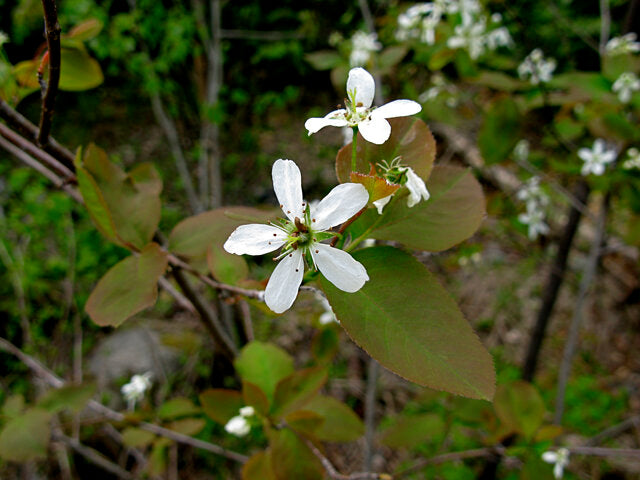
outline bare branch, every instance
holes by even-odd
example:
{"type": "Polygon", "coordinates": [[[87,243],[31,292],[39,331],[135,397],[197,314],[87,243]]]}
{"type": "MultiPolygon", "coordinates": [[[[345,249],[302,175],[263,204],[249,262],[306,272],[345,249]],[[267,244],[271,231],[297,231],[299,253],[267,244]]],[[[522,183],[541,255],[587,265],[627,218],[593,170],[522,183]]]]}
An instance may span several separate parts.
{"type": "Polygon", "coordinates": [[[297,32],[258,31],[231,29],[220,29],[220,38],[225,39],[252,40],[267,41],[295,40],[304,38],[304,34],[297,32]]]}
{"type": "Polygon", "coordinates": [[[396,474],[393,478],[398,479],[420,471],[430,465],[434,465],[449,462],[473,458],[482,458],[493,457],[497,455],[503,455],[505,451],[504,447],[500,446],[496,446],[457,452],[453,452],[444,454],[421,460],[414,465],[396,474]]]}
{"type": "MultiPolygon", "coordinates": [[[[9,105],[5,101],[0,98],[0,117],[23,134],[30,142],[35,142],[38,135],[38,127],[32,123],[9,105]]],[[[51,137],[49,137],[48,143],[42,147],[46,151],[68,167],[68,168],[73,169],[74,156],[69,150],[62,146],[55,140],[51,137]]]]}
{"type": "Polygon", "coordinates": [[[606,54],[606,45],[609,39],[610,34],[611,22],[611,18],[610,5],[609,0],[599,0],[601,23],[600,28],[599,51],[601,57],[606,54]]]}
{"type": "Polygon", "coordinates": [[[640,428],[640,415],[636,415],[625,420],[602,431],[589,439],[586,446],[596,446],[609,439],[615,438],[628,430],[632,428],[640,428]]]}
{"type": "Polygon", "coordinates": [[[58,21],[57,11],[55,0],[42,0],[45,23],[45,28],[48,50],[48,71],[49,73],[47,86],[43,96],[39,129],[37,140],[38,145],[46,145],[48,142],[54,110],[55,100],[59,85],[61,57],[60,34],[61,30],[58,21]]]}
{"type": "Polygon", "coordinates": [[[640,460],[640,449],[621,449],[597,447],[577,446],[579,447],[567,447],[570,453],[576,455],[601,456],[605,457],[618,456],[622,456],[640,460]]]}
{"type": "Polygon", "coordinates": [[[319,459],[330,478],[337,480],[383,480],[393,478],[387,474],[369,473],[363,472],[346,475],[339,473],[329,459],[325,456],[322,453],[312,442],[300,436],[315,456],[319,459]]]}

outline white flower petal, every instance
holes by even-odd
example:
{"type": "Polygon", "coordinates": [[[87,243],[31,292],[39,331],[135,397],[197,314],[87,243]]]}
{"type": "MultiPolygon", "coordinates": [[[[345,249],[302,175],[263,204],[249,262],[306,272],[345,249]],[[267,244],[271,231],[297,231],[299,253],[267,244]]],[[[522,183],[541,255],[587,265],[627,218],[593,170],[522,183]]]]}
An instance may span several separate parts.
{"type": "Polygon", "coordinates": [[[351,98],[351,100],[355,101],[356,106],[361,105],[365,107],[370,107],[373,101],[375,90],[375,82],[373,77],[365,69],[358,67],[350,70],[347,82],[347,94],[351,97],[351,93],[355,91],[355,98],[351,98]]]}
{"type": "Polygon", "coordinates": [[[391,131],[391,127],[388,121],[383,118],[371,118],[359,123],[358,127],[359,131],[364,139],[371,143],[377,144],[379,145],[384,143],[389,138],[391,131]]]}
{"type": "Polygon", "coordinates": [[[350,254],[342,250],[318,243],[313,243],[311,249],[311,253],[317,267],[324,276],[339,289],[351,293],[358,291],[369,278],[364,266],[353,258],[350,254]]]}
{"type": "Polygon", "coordinates": [[[371,118],[375,119],[378,118],[393,118],[413,115],[419,113],[422,109],[420,104],[411,100],[402,99],[390,102],[374,110],[371,114],[371,118]]]}
{"type": "Polygon", "coordinates": [[[553,471],[554,477],[557,479],[561,479],[563,476],[564,465],[560,462],[559,462],[555,464],[553,471]]]}
{"type": "Polygon", "coordinates": [[[224,428],[227,432],[236,436],[240,437],[244,436],[248,434],[250,430],[250,426],[246,419],[242,416],[233,416],[227,423],[224,428]]]}
{"type": "Polygon", "coordinates": [[[430,195],[422,178],[417,175],[411,168],[407,168],[406,175],[407,173],[407,181],[405,185],[408,189],[410,193],[407,203],[408,207],[412,207],[422,200],[429,200],[430,195]]]}
{"type": "Polygon", "coordinates": [[[542,458],[544,462],[549,463],[554,463],[557,461],[558,457],[557,453],[553,451],[546,451],[542,454],[542,458]]]}
{"type": "Polygon", "coordinates": [[[344,183],[333,188],[329,194],[321,200],[317,206],[311,211],[312,223],[311,227],[317,231],[325,231],[332,227],[343,223],[354,215],[364,207],[368,203],[369,195],[367,191],[363,185],[355,183],[344,183]]]}
{"type": "Polygon", "coordinates": [[[297,296],[299,287],[302,281],[304,270],[303,258],[301,249],[297,249],[286,256],[279,262],[270,278],[265,291],[265,302],[270,309],[276,313],[282,313],[291,307],[297,296]]]}
{"type": "Polygon", "coordinates": [[[327,126],[342,127],[349,125],[345,118],[346,110],[341,109],[331,112],[322,118],[316,117],[307,119],[304,126],[308,131],[309,136],[314,133],[327,126]]]}
{"type": "Polygon", "coordinates": [[[296,217],[303,218],[303,206],[302,208],[303,199],[301,183],[301,173],[294,161],[279,159],[273,164],[272,175],[273,186],[277,198],[283,211],[289,219],[293,221],[296,217]]]}
{"type": "Polygon", "coordinates": [[[226,251],[233,254],[241,255],[245,254],[250,255],[261,255],[276,250],[285,244],[287,235],[284,231],[274,226],[263,224],[248,224],[237,227],[231,234],[223,246],[226,251]]]}
{"type": "Polygon", "coordinates": [[[373,205],[377,208],[378,214],[382,215],[383,211],[383,208],[388,204],[391,199],[393,195],[389,195],[373,202],[373,205]]]}

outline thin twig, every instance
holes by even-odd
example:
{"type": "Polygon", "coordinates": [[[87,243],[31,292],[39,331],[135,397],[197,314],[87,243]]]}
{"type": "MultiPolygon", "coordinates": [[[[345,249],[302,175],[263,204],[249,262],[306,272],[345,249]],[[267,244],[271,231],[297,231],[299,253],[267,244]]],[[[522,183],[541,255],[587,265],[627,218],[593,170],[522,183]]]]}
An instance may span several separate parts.
{"type": "MultiPolygon", "coordinates": [[[[240,463],[244,463],[249,459],[246,456],[226,449],[217,445],[197,439],[157,425],[145,422],[136,423],[137,427],[156,434],[184,444],[220,455],[240,463]]],[[[0,349],[9,353],[15,356],[50,385],[55,388],[62,388],[66,383],[38,361],[34,358],[24,353],[20,349],[4,338],[0,337],[0,349]]],[[[112,421],[119,422],[126,422],[128,417],[101,404],[94,400],[90,400],[87,405],[91,409],[112,421]]]]}
{"type": "Polygon", "coordinates": [[[135,477],[118,465],[109,460],[97,451],[81,443],[76,439],[68,437],[60,432],[54,432],[52,435],[53,439],[68,446],[91,463],[100,467],[104,470],[109,472],[117,476],[121,479],[128,480],[133,480],[135,477]]]}
{"type": "Polygon", "coordinates": [[[203,210],[202,206],[196,194],[193,183],[182,148],[181,148],[176,126],[171,118],[165,112],[159,93],[154,91],[150,96],[151,104],[153,113],[164,132],[169,144],[175,164],[183,184],[189,205],[192,212],[197,213],[203,210]]]}
{"type": "Polygon", "coordinates": [[[58,188],[63,190],[79,203],[83,205],[83,201],[79,193],[70,185],[53,172],[26,153],[2,137],[0,137],[0,147],[6,150],[27,165],[40,173],[46,177],[58,188]]]}
{"type": "MultiPolygon", "coordinates": [[[[38,127],[31,122],[10,106],[6,102],[0,98],[0,118],[4,119],[7,123],[17,129],[32,142],[35,142],[38,134],[38,127]]],[[[73,168],[74,157],[73,153],[58,143],[51,135],[47,144],[42,148],[47,152],[71,169],[73,168]]]]}
{"type": "Polygon", "coordinates": [[[8,140],[13,144],[30,155],[36,158],[54,170],[57,174],[62,176],[63,180],[67,183],[75,183],[76,181],[75,174],[67,166],[60,162],[51,155],[16,133],[3,124],[0,123],[0,135],[8,140]]]}
{"type": "Polygon", "coordinates": [[[242,319],[243,328],[247,342],[252,342],[255,338],[251,316],[251,313],[248,302],[244,300],[240,300],[238,303],[238,307],[240,311],[242,319]]]}
{"type": "Polygon", "coordinates": [[[600,28],[599,51],[601,58],[606,54],[606,45],[609,39],[611,23],[611,18],[610,5],[609,0],[599,0],[600,12],[600,21],[601,19],[600,28]]]}
{"type": "Polygon", "coordinates": [[[597,271],[606,229],[606,223],[611,197],[609,192],[603,198],[597,225],[597,231],[592,243],[588,258],[580,284],[578,295],[576,299],[568,336],[563,353],[562,361],[559,369],[555,407],[554,421],[557,425],[561,424],[564,408],[565,393],[578,340],[580,327],[584,314],[584,307],[587,295],[597,271]]]}
{"type": "Polygon", "coordinates": [[[59,25],[56,5],[54,0],[42,0],[45,24],[45,31],[48,49],[48,70],[49,74],[46,89],[43,96],[37,143],[42,146],[47,144],[49,140],[49,136],[54,112],[55,98],[57,94],[59,84],[61,59],[60,34],[61,30],[59,25]]]}
{"type": "Polygon", "coordinates": [[[640,460],[640,449],[622,449],[598,447],[576,446],[578,447],[567,447],[570,453],[576,455],[601,456],[605,457],[618,456],[622,456],[640,460]]]}
{"type": "Polygon", "coordinates": [[[292,40],[301,39],[305,37],[304,33],[294,32],[262,31],[240,30],[236,29],[220,29],[220,37],[223,39],[256,40],[261,41],[271,41],[292,40]]]}
{"type": "Polygon", "coordinates": [[[505,452],[505,448],[500,446],[461,451],[443,454],[421,460],[414,465],[406,469],[401,471],[394,475],[394,479],[398,479],[413,474],[422,470],[427,466],[473,458],[482,458],[493,457],[497,455],[503,455],[505,452]]]}
{"type": "Polygon", "coordinates": [[[372,473],[364,472],[354,473],[346,475],[338,472],[329,459],[325,456],[322,453],[312,442],[304,438],[303,440],[312,452],[320,461],[329,477],[335,480],[378,480],[391,479],[392,477],[387,474],[372,473]]]}
{"type": "Polygon", "coordinates": [[[366,472],[370,472],[372,468],[374,450],[373,445],[376,427],[375,422],[377,385],[380,369],[379,363],[372,357],[369,357],[368,363],[366,387],[364,405],[364,423],[365,427],[364,442],[363,465],[366,472]]]}
{"type": "Polygon", "coordinates": [[[171,295],[179,306],[184,309],[195,315],[198,314],[194,306],[188,298],[187,298],[181,293],[164,277],[160,277],[158,284],[171,295]]]}
{"type": "Polygon", "coordinates": [[[610,439],[615,438],[628,430],[632,428],[640,428],[640,415],[636,415],[606,429],[592,437],[587,441],[586,446],[596,446],[610,439]]]}

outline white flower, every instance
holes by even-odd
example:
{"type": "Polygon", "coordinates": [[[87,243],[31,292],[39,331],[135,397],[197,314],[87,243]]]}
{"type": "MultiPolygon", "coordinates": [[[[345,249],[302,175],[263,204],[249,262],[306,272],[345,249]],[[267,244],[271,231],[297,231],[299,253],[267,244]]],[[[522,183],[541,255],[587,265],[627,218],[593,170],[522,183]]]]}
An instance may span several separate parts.
{"type": "Polygon", "coordinates": [[[532,203],[527,205],[527,212],[519,215],[518,220],[522,223],[528,226],[528,236],[531,240],[535,240],[540,235],[546,235],[549,231],[549,227],[544,221],[544,213],[537,204],[532,203]]]}
{"type": "Polygon", "coordinates": [[[533,204],[545,206],[549,204],[549,198],[545,192],[544,193],[540,187],[540,179],[538,176],[534,176],[521,186],[516,196],[520,200],[528,204],[533,204]]]}
{"type": "Polygon", "coordinates": [[[324,277],[340,289],[350,293],[358,291],[369,278],[364,267],[346,252],[319,242],[335,235],[327,232],[330,228],[345,222],[367,205],[369,194],[361,184],[345,183],[337,186],[315,206],[307,205],[303,200],[300,170],[293,161],[279,159],[273,164],[272,175],[274,190],[287,219],[271,225],[257,224],[242,225],[231,234],[223,246],[226,251],[235,254],[261,255],[284,247],[277,259],[282,259],[276,267],[266,287],[264,299],[268,307],[276,313],[282,313],[293,304],[303,278],[305,254],[324,277]]]}
{"type": "Polygon", "coordinates": [[[453,49],[463,48],[467,50],[471,59],[475,60],[484,53],[487,40],[485,33],[486,26],[485,24],[486,20],[482,18],[475,22],[471,16],[463,17],[463,23],[455,27],[453,36],[448,39],[447,46],[453,49]]]}
{"type": "Polygon", "coordinates": [[[373,52],[381,51],[382,45],[378,42],[376,33],[366,33],[362,31],[356,31],[351,38],[352,48],[350,56],[350,66],[355,67],[365,65],[369,60],[373,52]]]}
{"type": "Polygon", "coordinates": [[[152,372],[147,372],[141,375],[133,375],[129,382],[121,387],[121,393],[127,402],[129,410],[134,410],[136,402],[142,400],[146,391],[151,387],[151,382],[152,372]]]}
{"type": "Polygon", "coordinates": [[[513,41],[511,37],[507,28],[503,26],[493,30],[488,33],[486,37],[486,41],[487,45],[490,50],[494,50],[499,47],[509,47],[509,48],[513,46],[513,41]]]}
{"type": "Polygon", "coordinates": [[[552,74],[556,67],[556,63],[555,59],[551,58],[545,60],[541,50],[536,48],[531,52],[519,66],[517,70],[520,78],[524,79],[529,78],[530,83],[534,85],[541,83],[550,82],[552,74]]]}
{"type": "Polygon", "coordinates": [[[241,437],[245,436],[250,432],[251,427],[245,416],[239,415],[231,418],[225,425],[225,431],[236,436],[241,437]]]}
{"type": "MultiPolygon", "coordinates": [[[[419,176],[409,167],[397,166],[397,173],[403,173],[406,178],[404,185],[409,191],[409,195],[407,199],[407,206],[411,208],[422,200],[427,201],[430,197],[430,196],[423,179],[419,176]]],[[[393,194],[373,202],[373,204],[377,209],[379,214],[382,214],[383,209],[390,200],[393,194]]]]}
{"type": "Polygon", "coordinates": [[[624,72],[618,77],[612,86],[613,93],[618,93],[619,100],[623,103],[628,103],[631,99],[632,93],[636,91],[640,90],[640,79],[632,72],[624,72]]]}
{"type": "Polygon", "coordinates": [[[597,175],[603,175],[606,165],[613,162],[616,158],[616,153],[614,149],[606,149],[606,145],[603,139],[596,139],[592,149],[582,148],[578,150],[578,155],[584,162],[581,171],[582,175],[586,176],[590,173],[597,175]]]}
{"type": "Polygon", "coordinates": [[[408,116],[420,112],[422,108],[419,103],[409,100],[396,100],[375,109],[371,107],[375,91],[375,82],[372,76],[362,68],[358,67],[350,70],[347,83],[347,89],[348,101],[345,109],[338,109],[321,118],[309,118],[305,123],[305,127],[310,135],[327,126],[343,127],[348,126],[353,127],[357,126],[364,139],[374,144],[382,144],[389,138],[392,128],[386,119],[390,118],[408,116]]]}
{"type": "Polygon", "coordinates": [[[530,151],[530,146],[529,141],[525,139],[520,139],[514,148],[513,152],[515,160],[522,162],[526,161],[528,159],[530,151]]]}
{"type": "Polygon", "coordinates": [[[9,42],[9,37],[5,32],[1,31],[0,32],[0,47],[2,47],[2,45],[9,42]]]}
{"type": "Polygon", "coordinates": [[[623,168],[626,169],[634,169],[632,168],[640,169],[640,152],[637,148],[633,147],[627,150],[628,159],[623,163],[623,168]]]}
{"type": "Polygon", "coordinates": [[[242,417],[250,417],[255,415],[255,411],[253,407],[251,406],[244,406],[239,409],[239,412],[242,417]]]}
{"type": "Polygon", "coordinates": [[[635,33],[632,32],[620,37],[614,37],[607,42],[605,49],[608,54],[614,56],[629,53],[635,53],[640,51],[640,42],[635,41],[637,37],[635,33]]]}
{"type": "Polygon", "coordinates": [[[569,463],[569,450],[565,448],[560,448],[556,451],[547,451],[542,454],[542,458],[544,462],[554,464],[553,474],[556,479],[561,479],[563,475],[564,469],[569,463]]]}

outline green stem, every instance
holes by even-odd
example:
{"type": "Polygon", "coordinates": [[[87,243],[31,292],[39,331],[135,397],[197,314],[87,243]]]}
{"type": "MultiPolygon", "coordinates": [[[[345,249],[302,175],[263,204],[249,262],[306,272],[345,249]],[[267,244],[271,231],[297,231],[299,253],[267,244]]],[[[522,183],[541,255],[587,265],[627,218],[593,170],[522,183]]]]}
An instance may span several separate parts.
{"type": "MultiPolygon", "coordinates": [[[[355,239],[351,241],[349,245],[343,249],[347,252],[351,251],[360,243],[367,238],[370,233],[379,225],[384,216],[384,211],[383,214],[379,215],[376,221],[371,225],[359,236],[355,239]]],[[[385,208],[386,209],[390,208],[395,199],[395,195],[385,208]]]]}
{"type": "Polygon", "coordinates": [[[352,173],[356,171],[357,147],[357,138],[358,128],[359,127],[356,126],[352,127],[353,131],[352,150],[351,169],[352,173]]]}

